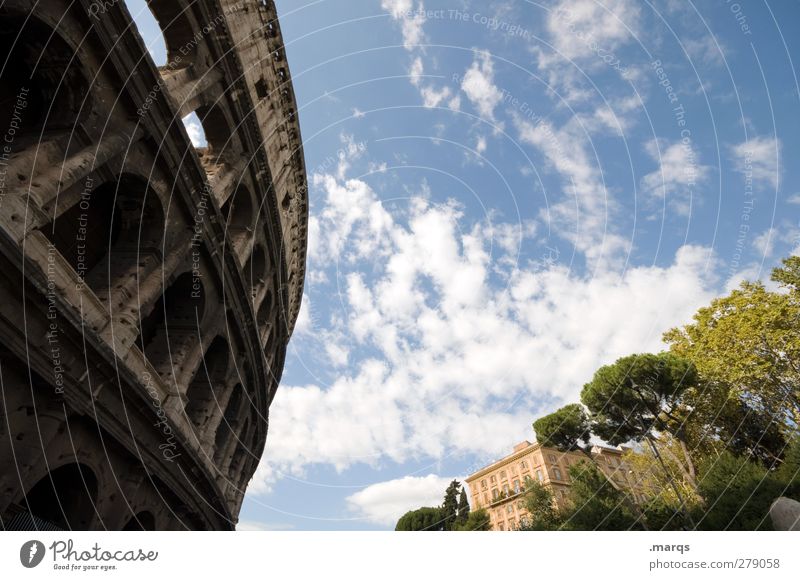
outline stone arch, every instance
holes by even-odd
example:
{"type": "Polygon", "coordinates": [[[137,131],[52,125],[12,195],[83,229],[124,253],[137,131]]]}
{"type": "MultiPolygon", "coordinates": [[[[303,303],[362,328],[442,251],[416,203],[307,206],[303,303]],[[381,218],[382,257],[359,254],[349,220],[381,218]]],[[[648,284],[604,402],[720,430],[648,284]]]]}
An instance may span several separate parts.
{"type": "Polygon", "coordinates": [[[156,525],[155,516],[149,511],[140,511],[131,517],[125,525],[123,526],[122,531],[156,531],[156,525]]]}
{"type": "Polygon", "coordinates": [[[196,31],[191,17],[190,4],[174,0],[148,0],[147,5],[158,23],[165,41],[167,52],[167,67],[173,70],[182,69],[194,63],[196,59],[198,43],[195,37],[196,31]]]}
{"type": "MultiPolygon", "coordinates": [[[[276,333],[276,329],[273,327],[270,332],[267,338],[265,348],[265,352],[268,357],[272,357],[273,354],[275,338],[276,333]]],[[[272,358],[270,360],[273,362],[272,358]]]]}
{"type": "Polygon", "coordinates": [[[253,209],[253,205],[252,196],[249,189],[243,185],[239,185],[223,206],[222,211],[226,218],[227,228],[227,234],[238,254],[245,247],[253,232],[253,224],[255,213],[253,209]]]}
{"type": "MultiPolygon", "coordinates": [[[[115,184],[104,184],[100,189],[114,185],[113,225],[106,246],[105,260],[87,273],[86,281],[102,301],[112,301],[115,296],[119,299],[114,306],[121,306],[136,294],[137,283],[157,267],[161,259],[161,250],[165,229],[165,217],[160,200],[143,179],[129,174],[122,174],[115,184]]],[[[105,195],[113,195],[109,190],[105,195]]]]}
{"type": "Polygon", "coordinates": [[[89,530],[95,515],[98,488],[98,480],[91,468],[81,463],[68,463],[49,472],[36,483],[27,494],[22,502],[33,516],[64,529],[75,530],[89,530]]]}
{"type": "Polygon", "coordinates": [[[272,316],[271,318],[274,302],[272,288],[268,288],[258,310],[257,317],[257,325],[262,328],[272,324],[272,316]]]}
{"type": "Polygon", "coordinates": [[[254,249],[244,268],[244,276],[252,291],[254,301],[257,296],[266,285],[267,281],[266,276],[268,269],[268,265],[267,256],[263,245],[257,244],[254,249]]]}
{"type": "Polygon", "coordinates": [[[214,459],[217,464],[223,466],[229,458],[231,442],[235,439],[235,435],[238,426],[244,399],[243,394],[244,390],[241,383],[237,383],[233,388],[231,395],[226,406],[224,414],[215,434],[214,447],[214,459]]]}
{"type": "Polygon", "coordinates": [[[196,113],[202,125],[207,144],[206,153],[210,156],[213,163],[220,163],[231,153],[240,151],[239,143],[236,137],[235,125],[228,117],[220,101],[198,107],[196,113]]]}
{"type": "Polygon", "coordinates": [[[204,354],[201,367],[190,384],[187,391],[187,401],[185,409],[187,417],[198,434],[204,433],[216,410],[220,406],[230,365],[230,349],[227,341],[221,336],[216,336],[204,354]]]}
{"type": "Polygon", "coordinates": [[[106,182],[82,195],[71,207],[41,229],[44,234],[79,275],[102,301],[120,307],[135,295],[138,282],[157,267],[161,259],[160,249],[165,229],[164,214],[160,199],[148,186],[145,180],[132,174],[122,174],[115,180],[106,182]]]}
{"type": "Polygon", "coordinates": [[[185,370],[183,366],[190,356],[202,327],[205,309],[205,292],[202,278],[197,278],[193,271],[188,271],[178,276],[158,300],[149,315],[141,320],[141,330],[136,342],[154,369],[166,380],[183,376],[185,370]]]}
{"type": "Polygon", "coordinates": [[[246,460],[252,452],[248,447],[250,438],[251,424],[251,420],[249,416],[244,420],[242,427],[237,434],[234,447],[235,451],[231,457],[228,471],[233,480],[238,481],[237,474],[241,471],[242,467],[246,460]]]}
{"type": "Polygon", "coordinates": [[[16,150],[24,144],[18,142],[21,135],[29,135],[35,140],[44,129],[57,131],[70,129],[92,110],[88,78],[77,55],[77,51],[53,28],[34,16],[11,11],[0,16],[0,56],[2,74],[0,80],[0,133],[14,137],[16,150]],[[11,124],[16,118],[16,125],[11,124]]]}
{"type": "Polygon", "coordinates": [[[260,335],[262,340],[262,344],[268,342],[268,337],[272,334],[273,326],[273,309],[274,301],[272,288],[268,287],[259,307],[256,316],[256,320],[260,335]]]}
{"type": "Polygon", "coordinates": [[[84,276],[102,262],[105,255],[105,250],[109,243],[113,244],[121,228],[119,224],[119,214],[114,211],[114,198],[113,191],[107,191],[104,187],[99,187],[48,224],[42,227],[42,232],[78,274],[84,276]]]}

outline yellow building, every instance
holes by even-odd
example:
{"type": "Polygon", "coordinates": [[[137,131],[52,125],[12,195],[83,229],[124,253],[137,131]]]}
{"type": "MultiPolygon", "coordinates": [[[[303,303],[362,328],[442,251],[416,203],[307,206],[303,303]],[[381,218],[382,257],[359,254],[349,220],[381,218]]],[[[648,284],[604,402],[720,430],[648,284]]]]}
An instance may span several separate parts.
{"type": "MultiPolygon", "coordinates": [[[[484,508],[490,516],[492,530],[512,530],[518,528],[528,515],[522,494],[526,481],[534,480],[551,489],[558,507],[563,507],[567,499],[569,485],[569,467],[588,458],[580,451],[564,452],[525,441],[516,445],[511,454],[483,468],[466,478],[470,493],[472,509],[484,508]]],[[[623,450],[596,446],[591,451],[595,458],[595,463],[610,476],[616,487],[629,489],[637,501],[644,499],[638,486],[631,477],[630,469],[623,459],[623,450]]]]}

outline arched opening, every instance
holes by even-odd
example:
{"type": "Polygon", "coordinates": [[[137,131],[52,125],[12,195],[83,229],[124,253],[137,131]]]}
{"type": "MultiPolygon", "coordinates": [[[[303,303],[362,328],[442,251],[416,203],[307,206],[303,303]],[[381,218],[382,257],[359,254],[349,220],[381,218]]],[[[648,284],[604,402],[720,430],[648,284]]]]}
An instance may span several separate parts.
{"type": "Polygon", "coordinates": [[[230,462],[229,473],[236,482],[241,478],[235,477],[241,470],[246,460],[250,457],[252,452],[248,447],[250,442],[251,430],[251,424],[249,416],[245,421],[238,435],[238,440],[234,447],[235,451],[230,462]]]}
{"type": "Polygon", "coordinates": [[[213,163],[220,163],[224,161],[227,152],[237,152],[241,150],[236,136],[236,132],[234,127],[219,104],[199,106],[195,112],[202,125],[207,145],[207,153],[213,163]]]}
{"type": "Polygon", "coordinates": [[[150,511],[141,511],[130,518],[121,531],[155,531],[156,529],[155,517],[150,511]]]}
{"type": "Polygon", "coordinates": [[[74,50],[61,36],[44,23],[28,14],[19,15],[2,10],[0,14],[0,120],[0,132],[14,140],[14,149],[18,151],[37,140],[44,128],[55,131],[71,129],[83,115],[91,111],[91,102],[87,97],[90,93],[86,77],[74,50]]]}
{"type": "Polygon", "coordinates": [[[124,173],[115,181],[105,183],[85,195],[68,210],[61,214],[50,224],[43,227],[42,231],[59,252],[102,301],[119,306],[135,294],[138,282],[158,265],[160,258],[160,247],[164,230],[164,217],[160,201],[143,180],[124,173]]]}
{"type": "Polygon", "coordinates": [[[274,347],[275,337],[276,331],[275,333],[275,328],[272,328],[267,338],[266,342],[265,351],[268,357],[272,357],[274,347]]]}
{"type": "Polygon", "coordinates": [[[144,0],[125,0],[126,5],[142,38],[146,43],[146,47],[156,66],[161,67],[166,65],[168,60],[166,42],[160,26],[153,13],[144,0]]]}
{"type": "Polygon", "coordinates": [[[75,530],[88,530],[95,515],[95,505],[98,488],[98,481],[92,470],[81,463],[72,463],[57,468],[41,479],[28,493],[23,503],[34,516],[64,529],[75,530]]]}
{"type": "Polygon", "coordinates": [[[221,336],[217,336],[209,346],[204,355],[201,366],[187,390],[187,403],[185,408],[187,416],[198,434],[204,432],[211,418],[220,405],[220,401],[224,390],[224,383],[228,373],[230,354],[229,346],[226,340],[221,336]]]}
{"type": "Polygon", "coordinates": [[[273,297],[272,290],[268,289],[262,301],[257,314],[257,322],[259,327],[263,329],[264,328],[271,325],[272,321],[271,317],[273,306],[273,297]]]}
{"type": "Polygon", "coordinates": [[[184,370],[182,366],[199,336],[205,309],[205,297],[202,280],[191,271],[179,275],[157,302],[150,313],[141,322],[141,329],[136,344],[156,371],[165,379],[171,376],[177,378],[183,375],[184,370]]]}
{"type": "Polygon", "coordinates": [[[262,344],[267,342],[268,338],[271,333],[273,326],[273,319],[272,315],[273,305],[273,297],[272,290],[268,289],[259,307],[256,317],[258,327],[262,340],[262,344]]]}
{"type": "Polygon", "coordinates": [[[254,249],[244,268],[244,275],[250,286],[252,291],[252,295],[254,300],[266,283],[267,261],[265,252],[263,246],[259,244],[254,249]]]}
{"type": "Polygon", "coordinates": [[[254,215],[252,199],[250,192],[246,187],[240,185],[225,203],[222,209],[223,213],[226,217],[227,227],[227,235],[238,253],[246,244],[253,231],[252,224],[253,226],[254,215]]]}
{"type": "Polygon", "coordinates": [[[173,69],[183,68],[193,63],[196,55],[198,43],[195,37],[195,30],[192,24],[190,11],[187,7],[191,7],[191,3],[186,4],[172,0],[147,0],[148,5],[162,32],[167,52],[167,60],[166,67],[173,69]]]}
{"type": "Polygon", "coordinates": [[[243,403],[243,388],[241,384],[237,384],[234,388],[232,392],[224,413],[222,420],[217,428],[215,436],[215,448],[214,459],[216,463],[222,465],[228,459],[230,443],[235,440],[234,434],[236,433],[243,403]]]}
{"type": "Polygon", "coordinates": [[[183,118],[182,121],[193,146],[198,149],[203,149],[207,147],[208,143],[204,128],[196,114],[193,112],[183,118]]]}
{"type": "Polygon", "coordinates": [[[42,227],[42,232],[55,247],[61,255],[80,276],[84,276],[102,261],[109,243],[113,244],[120,231],[120,215],[114,211],[114,193],[105,187],[101,186],[90,193],[81,201],[59,216],[52,222],[42,227]]]}

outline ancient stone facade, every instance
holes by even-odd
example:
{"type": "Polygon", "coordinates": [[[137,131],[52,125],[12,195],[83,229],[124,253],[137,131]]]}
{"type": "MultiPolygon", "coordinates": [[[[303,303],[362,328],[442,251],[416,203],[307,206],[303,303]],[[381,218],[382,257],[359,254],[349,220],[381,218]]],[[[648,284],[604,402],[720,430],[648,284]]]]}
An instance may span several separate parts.
{"type": "Polygon", "coordinates": [[[169,62],[156,68],[122,0],[7,0],[0,5],[0,411],[0,521],[5,529],[233,529],[244,494],[266,444],[269,408],[281,376],[288,341],[300,307],[304,275],[308,205],[303,156],[295,101],[275,9],[267,0],[149,0],[149,6],[164,33],[169,62]],[[180,119],[193,111],[201,119],[208,147],[195,149],[180,119]]]}

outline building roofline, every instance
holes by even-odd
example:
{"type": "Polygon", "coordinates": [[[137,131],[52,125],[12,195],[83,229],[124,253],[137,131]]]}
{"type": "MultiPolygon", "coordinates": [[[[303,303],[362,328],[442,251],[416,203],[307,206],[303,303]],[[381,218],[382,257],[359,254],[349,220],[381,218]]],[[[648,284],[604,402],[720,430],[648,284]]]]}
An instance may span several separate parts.
{"type": "MultiPolygon", "coordinates": [[[[565,452],[552,447],[543,447],[539,442],[534,442],[529,445],[479,469],[478,471],[466,477],[464,481],[469,483],[497,469],[502,467],[531,452],[539,449],[544,450],[549,450],[560,454],[571,453],[582,453],[578,451],[565,452]]],[[[621,455],[623,454],[626,448],[619,449],[601,445],[592,445],[591,452],[595,453],[595,450],[621,455]]]]}

